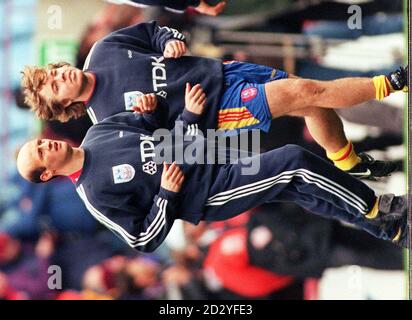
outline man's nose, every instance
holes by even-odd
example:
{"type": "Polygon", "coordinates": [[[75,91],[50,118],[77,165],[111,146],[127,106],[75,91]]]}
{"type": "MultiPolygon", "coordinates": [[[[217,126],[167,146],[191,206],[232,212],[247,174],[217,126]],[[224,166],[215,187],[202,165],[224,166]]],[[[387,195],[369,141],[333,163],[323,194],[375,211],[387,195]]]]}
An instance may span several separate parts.
{"type": "Polygon", "coordinates": [[[62,81],[64,82],[65,80],[64,71],[58,71],[55,77],[56,82],[57,81],[62,81]]]}

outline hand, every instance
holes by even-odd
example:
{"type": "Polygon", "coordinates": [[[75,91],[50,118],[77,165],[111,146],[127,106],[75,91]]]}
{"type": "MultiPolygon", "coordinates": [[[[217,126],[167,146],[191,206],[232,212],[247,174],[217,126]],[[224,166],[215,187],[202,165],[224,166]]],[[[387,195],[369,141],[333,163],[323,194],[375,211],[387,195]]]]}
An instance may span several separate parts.
{"type": "Polygon", "coordinates": [[[187,110],[191,112],[199,115],[203,113],[204,111],[206,100],[206,95],[203,90],[200,84],[196,84],[193,88],[189,83],[186,83],[185,98],[185,107],[187,110]]]}
{"type": "Polygon", "coordinates": [[[137,113],[150,113],[154,111],[156,109],[157,105],[157,96],[153,93],[149,93],[151,94],[145,94],[136,98],[136,105],[132,107],[132,110],[137,113]]]}
{"type": "Polygon", "coordinates": [[[169,191],[174,192],[179,192],[183,184],[184,179],[184,175],[180,168],[176,165],[176,162],[173,162],[170,166],[170,164],[163,163],[163,170],[161,180],[161,187],[169,191]]]}
{"type": "Polygon", "coordinates": [[[206,15],[215,16],[219,15],[222,12],[226,5],[226,2],[224,1],[219,2],[219,3],[214,6],[212,6],[206,3],[205,0],[201,0],[199,6],[195,7],[195,10],[198,12],[206,15]]]}
{"type": "Polygon", "coordinates": [[[170,40],[166,45],[163,55],[166,58],[179,58],[186,53],[187,49],[186,50],[186,45],[183,41],[177,40],[170,40]]]}

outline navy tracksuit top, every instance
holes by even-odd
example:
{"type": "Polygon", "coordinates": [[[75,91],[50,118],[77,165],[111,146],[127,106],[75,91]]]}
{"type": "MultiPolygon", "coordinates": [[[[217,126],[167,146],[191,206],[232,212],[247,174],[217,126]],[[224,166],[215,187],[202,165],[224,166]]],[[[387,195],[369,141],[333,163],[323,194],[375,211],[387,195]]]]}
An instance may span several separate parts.
{"type": "MultiPolygon", "coordinates": [[[[170,229],[175,219],[179,218],[197,224],[202,217],[203,210],[216,167],[212,165],[193,165],[183,164],[179,165],[186,177],[190,177],[190,181],[201,184],[202,188],[196,188],[187,181],[179,193],[171,192],[160,187],[161,177],[163,169],[162,164],[154,164],[154,147],[160,143],[152,138],[153,131],[162,126],[155,120],[164,109],[158,107],[154,114],[142,116],[128,112],[124,112],[109,118],[90,128],[81,146],[85,152],[85,160],[82,172],[76,184],[77,191],[93,216],[131,246],[142,251],[152,251],[163,241],[170,229]],[[192,201],[195,197],[199,201],[192,201]]],[[[182,124],[181,130],[183,134],[197,131],[185,121],[178,121],[176,125],[182,124]]],[[[183,142],[184,150],[191,142],[183,142]]],[[[205,145],[205,138],[198,142],[205,145]]],[[[172,131],[173,136],[178,128],[172,131]]]]}
{"type": "Polygon", "coordinates": [[[150,93],[156,93],[168,110],[168,121],[165,127],[172,129],[178,116],[182,111],[184,104],[185,85],[188,81],[193,85],[200,83],[206,94],[207,100],[206,107],[208,111],[202,116],[202,125],[207,128],[216,128],[217,112],[223,89],[223,69],[221,60],[200,57],[184,56],[178,59],[164,58],[163,53],[167,42],[171,40],[184,40],[184,35],[174,29],[166,27],[160,27],[155,21],[136,25],[116,31],[96,43],[91,50],[86,60],[83,70],[94,74],[96,78],[96,84],[92,96],[86,104],[87,111],[93,123],[97,123],[110,116],[130,109],[138,95],[150,93]]]}
{"type": "MultiPolygon", "coordinates": [[[[389,234],[378,225],[371,224],[364,216],[371,210],[376,201],[376,195],[368,186],[315,155],[300,147],[291,145],[242,159],[251,160],[259,160],[260,166],[255,174],[247,175],[242,172],[243,164],[234,161],[212,164],[200,164],[188,161],[187,156],[178,164],[185,176],[185,180],[179,193],[170,192],[160,187],[163,168],[157,157],[160,153],[159,147],[162,142],[164,148],[175,150],[180,146],[185,154],[199,148],[216,148],[215,142],[198,136],[198,125],[179,120],[171,133],[163,129],[164,140],[156,139],[157,129],[163,126],[157,119],[167,119],[167,115],[161,115],[165,108],[157,108],[153,114],[138,115],[128,112],[124,112],[106,119],[89,129],[82,144],[85,154],[85,159],[82,172],[76,183],[76,188],[87,208],[94,217],[132,247],[141,251],[153,251],[163,242],[171,228],[175,219],[182,219],[195,224],[202,220],[210,221],[225,220],[267,202],[282,201],[293,202],[311,212],[330,218],[338,219],[357,226],[379,238],[387,239],[395,235],[389,234]],[[192,136],[187,142],[183,138],[183,134],[192,136]],[[166,131],[171,139],[166,143],[166,131]]],[[[222,154],[227,157],[226,150],[222,154]]],[[[174,160],[178,156],[174,153],[174,160]]],[[[396,232],[395,228],[390,232],[396,232]]]]}

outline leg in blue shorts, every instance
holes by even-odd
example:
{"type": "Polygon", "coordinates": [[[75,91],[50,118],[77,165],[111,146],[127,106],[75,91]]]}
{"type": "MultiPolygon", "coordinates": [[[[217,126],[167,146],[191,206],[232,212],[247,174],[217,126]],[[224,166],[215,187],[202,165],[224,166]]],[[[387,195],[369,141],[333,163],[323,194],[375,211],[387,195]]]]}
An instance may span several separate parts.
{"type": "Polygon", "coordinates": [[[264,83],[287,78],[288,74],[286,72],[268,67],[254,64],[233,61],[225,63],[223,67],[225,76],[225,91],[221,99],[221,103],[218,118],[218,129],[224,130],[245,129],[260,129],[266,132],[269,130],[272,118],[265,94],[264,83]]]}
{"type": "MultiPolygon", "coordinates": [[[[233,61],[224,65],[225,83],[225,89],[220,102],[220,108],[218,116],[218,129],[226,130],[251,129],[259,129],[268,132],[273,118],[287,115],[304,117],[308,128],[313,137],[325,150],[329,159],[339,168],[359,178],[371,179],[386,176],[397,169],[397,163],[390,161],[376,161],[367,154],[357,154],[351,142],[346,139],[342,122],[333,109],[353,106],[357,104],[374,98],[378,91],[379,85],[375,83],[375,78],[346,78],[330,81],[322,81],[298,78],[285,72],[268,67],[247,63],[233,61]]],[[[391,74],[393,78],[395,73],[401,79],[405,74],[402,70],[391,74]]]]}

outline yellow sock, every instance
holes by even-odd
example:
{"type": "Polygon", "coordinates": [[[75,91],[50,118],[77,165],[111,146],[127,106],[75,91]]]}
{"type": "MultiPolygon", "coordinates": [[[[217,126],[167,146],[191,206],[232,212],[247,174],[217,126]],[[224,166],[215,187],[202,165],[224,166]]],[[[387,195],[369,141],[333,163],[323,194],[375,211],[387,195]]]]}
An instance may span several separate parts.
{"type": "Polygon", "coordinates": [[[397,233],[393,239],[391,240],[394,241],[398,241],[399,240],[401,235],[401,231],[402,231],[400,227],[397,233]]]}
{"type": "Polygon", "coordinates": [[[379,75],[381,76],[377,76],[373,77],[373,81],[376,93],[376,97],[375,95],[376,100],[381,100],[386,97],[391,93],[395,91],[390,84],[390,83],[384,75],[379,75]]]}
{"type": "Polygon", "coordinates": [[[369,219],[373,219],[377,217],[379,209],[378,211],[378,208],[379,198],[377,198],[375,203],[372,209],[369,213],[364,216],[369,219]]]}
{"type": "Polygon", "coordinates": [[[344,147],[336,152],[327,152],[327,157],[334,162],[335,166],[336,166],[340,169],[346,171],[351,169],[356,165],[361,162],[360,156],[359,158],[354,150],[353,145],[351,141],[349,141],[344,147]]]}

